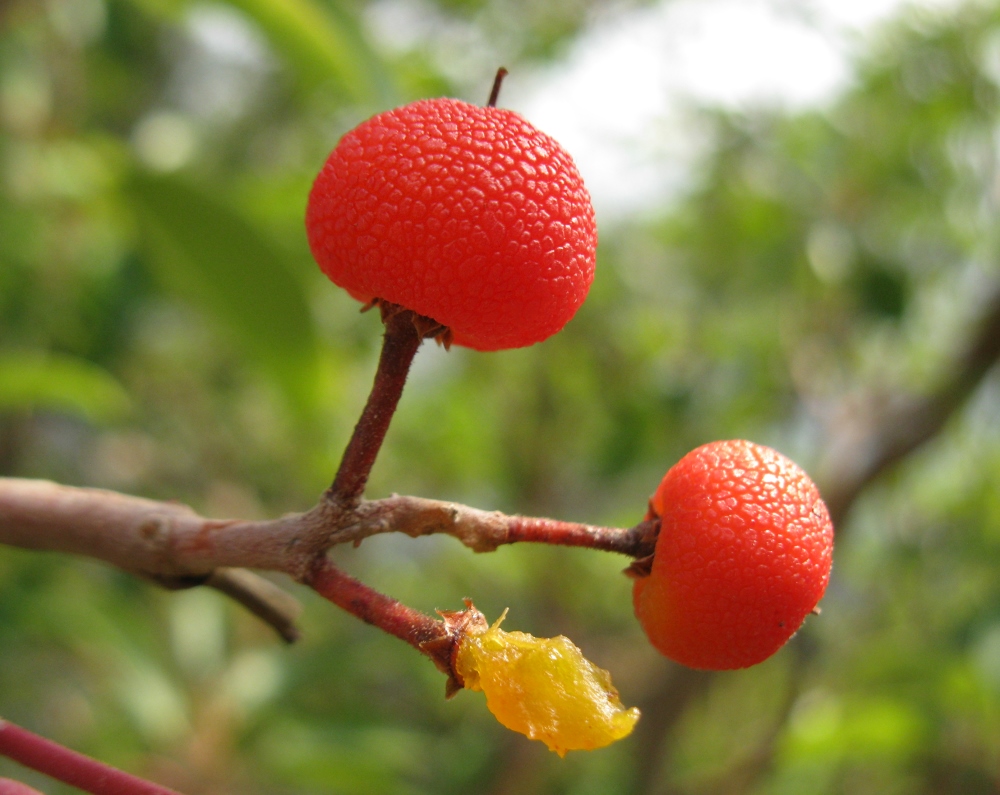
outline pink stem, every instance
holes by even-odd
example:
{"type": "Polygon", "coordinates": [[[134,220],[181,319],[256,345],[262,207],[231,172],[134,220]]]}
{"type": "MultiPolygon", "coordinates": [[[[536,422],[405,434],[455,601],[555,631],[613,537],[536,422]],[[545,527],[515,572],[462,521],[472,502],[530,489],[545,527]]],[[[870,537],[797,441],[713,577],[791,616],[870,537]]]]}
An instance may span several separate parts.
{"type": "Polygon", "coordinates": [[[620,553],[635,557],[652,554],[659,528],[659,520],[647,520],[631,528],[624,529],[593,526],[543,518],[513,516],[509,518],[503,543],[530,542],[554,545],[582,547],[620,553]]]}
{"type": "Polygon", "coordinates": [[[10,779],[4,778],[0,778],[0,795],[43,795],[43,793],[20,782],[10,779]]]}
{"type": "MultiPolygon", "coordinates": [[[[124,772],[67,748],[8,722],[0,718],[0,755],[4,755],[25,766],[94,795],[180,795],[175,791],[124,772]]],[[[0,788],[0,795],[20,795],[33,790],[27,789],[19,793],[17,789],[8,787],[7,792],[0,788]]]]}

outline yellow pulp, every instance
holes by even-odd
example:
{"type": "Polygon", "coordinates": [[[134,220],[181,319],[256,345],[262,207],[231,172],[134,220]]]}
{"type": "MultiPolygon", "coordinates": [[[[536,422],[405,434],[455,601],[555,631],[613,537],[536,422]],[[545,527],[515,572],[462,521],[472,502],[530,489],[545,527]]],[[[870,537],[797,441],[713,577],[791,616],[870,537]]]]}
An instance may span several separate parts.
{"type": "Polygon", "coordinates": [[[484,691],[490,712],[506,727],[541,741],[562,757],[568,750],[601,748],[630,734],[639,716],[638,708],[625,709],[607,671],[592,664],[567,637],[537,638],[522,632],[506,632],[500,629],[501,617],[492,627],[477,634],[470,632],[459,643],[455,666],[467,689],[484,691]]]}

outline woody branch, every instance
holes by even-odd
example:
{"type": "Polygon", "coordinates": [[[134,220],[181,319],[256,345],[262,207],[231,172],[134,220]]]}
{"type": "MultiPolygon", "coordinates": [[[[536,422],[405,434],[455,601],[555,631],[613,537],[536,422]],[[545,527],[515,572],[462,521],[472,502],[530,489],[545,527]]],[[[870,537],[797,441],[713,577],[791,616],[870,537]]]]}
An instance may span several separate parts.
{"type": "MultiPolygon", "coordinates": [[[[447,338],[447,330],[431,320],[386,302],[378,302],[385,328],[383,347],[371,394],[344,454],[332,485],[311,510],[268,521],[204,518],[183,504],[155,501],[98,489],[76,488],[43,481],[0,477],[0,543],[31,549],[64,552],[97,558],[173,589],[206,584],[237,600],[274,627],[287,641],[295,640],[297,604],[286,593],[248,569],[281,572],[315,588],[316,571],[327,572],[323,594],[349,611],[359,600],[342,598],[333,591],[337,582],[350,591],[353,587],[345,577],[333,576],[325,553],[338,543],[357,543],[372,535],[396,531],[414,537],[438,533],[450,534],[476,552],[491,551],[502,545],[521,541],[590,547],[640,557],[651,555],[657,529],[656,522],[645,522],[626,530],[489,512],[454,503],[400,495],[370,502],[361,496],[404,387],[409,367],[423,338],[435,336],[447,338]]],[[[357,608],[354,614],[371,621],[372,610],[357,608]]],[[[398,617],[391,610],[384,623],[390,628],[398,617]]],[[[368,594],[373,605],[382,604],[374,591],[368,594]]]]}
{"type": "Polygon", "coordinates": [[[43,480],[0,478],[0,543],[28,549],[76,554],[101,559],[129,572],[159,580],[182,582],[208,577],[221,568],[245,568],[281,572],[303,581],[315,559],[337,544],[360,541],[378,533],[397,532],[413,537],[442,533],[453,536],[475,552],[488,552],[508,543],[536,542],[589,547],[639,557],[652,553],[656,522],[642,522],[626,530],[484,511],[456,503],[410,496],[394,496],[378,500],[363,500],[356,508],[344,511],[324,500],[309,511],[263,521],[205,518],[184,504],[151,500],[100,489],[72,487],[43,480]]]}

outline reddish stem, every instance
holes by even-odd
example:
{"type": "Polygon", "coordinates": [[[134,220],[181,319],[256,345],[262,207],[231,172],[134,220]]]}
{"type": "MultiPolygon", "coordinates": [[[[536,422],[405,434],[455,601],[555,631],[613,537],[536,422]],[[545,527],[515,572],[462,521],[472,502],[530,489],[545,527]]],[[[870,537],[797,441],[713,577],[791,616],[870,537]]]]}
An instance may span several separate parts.
{"type": "Polygon", "coordinates": [[[379,592],[339,570],[326,556],[316,560],[310,572],[303,581],[322,596],[364,621],[405,641],[433,661],[437,668],[448,676],[445,693],[448,699],[465,685],[454,666],[454,656],[457,646],[470,629],[480,633],[487,628],[485,617],[475,608],[470,600],[465,600],[466,609],[461,611],[438,611],[442,619],[434,619],[379,592]]]}
{"type": "Polygon", "coordinates": [[[635,557],[642,557],[652,554],[660,524],[659,520],[646,520],[628,529],[594,526],[543,518],[513,516],[509,518],[503,543],[529,542],[588,548],[619,553],[635,557]]]}
{"type": "MultiPolygon", "coordinates": [[[[0,719],[0,755],[4,755],[25,766],[94,795],[180,795],[175,791],[124,772],[67,748],[8,722],[0,719]]],[[[17,790],[8,788],[13,795],[17,790]]]]}
{"type": "Polygon", "coordinates": [[[449,633],[443,621],[437,620],[379,592],[342,571],[325,556],[317,560],[304,582],[322,596],[362,620],[404,641],[425,654],[427,643],[447,638],[449,633]]]}
{"type": "Polygon", "coordinates": [[[381,305],[385,330],[380,358],[371,393],[344,453],[334,481],[327,493],[328,497],[346,507],[355,507],[364,491],[373,465],[399,401],[411,364],[424,335],[418,329],[419,316],[411,311],[385,304],[381,305]]]}

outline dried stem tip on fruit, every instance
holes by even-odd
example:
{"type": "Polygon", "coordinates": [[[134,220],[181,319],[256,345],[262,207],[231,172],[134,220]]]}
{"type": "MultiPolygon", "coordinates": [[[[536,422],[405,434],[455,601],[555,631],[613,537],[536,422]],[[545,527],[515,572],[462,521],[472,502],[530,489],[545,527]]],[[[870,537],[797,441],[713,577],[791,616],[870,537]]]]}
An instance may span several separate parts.
{"type": "Polygon", "coordinates": [[[638,708],[624,708],[607,672],[589,662],[567,637],[539,638],[520,632],[505,632],[499,628],[507,611],[488,629],[473,624],[459,642],[455,657],[455,668],[467,689],[484,691],[490,711],[506,727],[542,742],[562,757],[569,750],[590,750],[603,747],[630,734],[639,716],[638,708]]]}
{"type": "Polygon", "coordinates": [[[574,162],[558,143],[510,110],[478,106],[451,99],[430,99],[376,115],[344,135],[316,179],[309,198],[305,221],[311,250],[327,277],[366,304],[376,299],[402,305],[449,328],[451,342],[480,350],[495,350],[533,345],[562,329],[583,302],[593,278],[597,237],[593,207],[574,162]]]}

